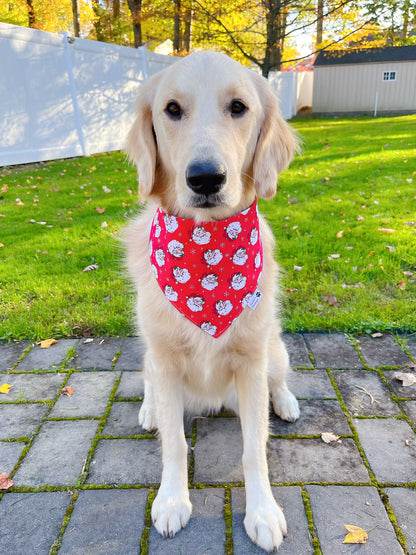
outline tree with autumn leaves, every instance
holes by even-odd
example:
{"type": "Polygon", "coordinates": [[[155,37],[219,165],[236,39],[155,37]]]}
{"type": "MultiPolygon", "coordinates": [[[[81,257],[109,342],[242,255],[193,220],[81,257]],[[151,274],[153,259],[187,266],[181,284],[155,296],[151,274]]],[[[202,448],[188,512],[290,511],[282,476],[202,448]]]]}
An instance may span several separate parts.
{"type": "Polygon", "coordinates": [[[213,48],[226,52],[243,63],[258,65],[264,75],[300,58],[297,42],[302,34],[312,35],[314,49],[328,48],[336,49],[352,47],[377,46],[416,43],[416,0],[313,0],[300,2],[296,0],[195,0],[17,0],[3,1],[0,6],[0,21],[56,32],[64,30],[77,35],[77,19],[83,37],[135,47],[145,45],[152,50],[170,38],[175,53],[181,55],[197,48],[213,48]]]}

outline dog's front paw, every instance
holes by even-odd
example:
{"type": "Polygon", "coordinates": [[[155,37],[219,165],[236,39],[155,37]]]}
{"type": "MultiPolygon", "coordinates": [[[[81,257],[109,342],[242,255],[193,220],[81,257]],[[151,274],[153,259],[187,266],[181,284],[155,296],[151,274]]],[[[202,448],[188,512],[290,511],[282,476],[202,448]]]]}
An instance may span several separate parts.
{"type": "Polygon", "coordinates": [[[272,400],[274,412],[284,421],[292,422],[296,421],[299,417],[300,413],[299,406],[298,402],[296,398],[290,391],[286,389],[287,390],[280,390],[272,393],[272,400]]]}
{"type": "Polygon", "coordinates": [[[153,503],[151,512],[153,523],[158,532],[165,538],[168,537],[173,538],[176,533],[185,527],[191,515],[192,507],[187,490],[185,495],[176,497],[165,495],[160,491],[153,503]]]}
{"type": "Polygon", "coordinates": [[[285,536],[287,535],[287,527],[285,518],[281,509],[274,501],[269,501],[266,506],[254,507],[251,509],[247,508],[246,516],[244,521],[245,529],[252,542],[267,551],[276,553],[285,536]]]}
{"type": "Polygon", "coordinates": [[[140,426],[146,430],[149,431],[155,430],[157,428],[156,419],[155,408],[149,403],[145,400],[142,405],[139,412],[138,421],[140,426]]]}

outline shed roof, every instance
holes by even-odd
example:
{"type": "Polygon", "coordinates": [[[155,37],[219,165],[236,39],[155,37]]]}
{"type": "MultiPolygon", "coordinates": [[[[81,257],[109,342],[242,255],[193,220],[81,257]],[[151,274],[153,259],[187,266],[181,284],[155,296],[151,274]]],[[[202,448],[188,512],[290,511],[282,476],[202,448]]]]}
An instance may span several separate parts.
{"type": "Polygon", "coordinates": [[[416,61],[416,45],[409,46],[385,47],[359,49],[354,49],[343,51],[320,51],[315,61],[313,66],[327,66],[345,64],[373,63],[380,62],[407,61],[416,61]]]}

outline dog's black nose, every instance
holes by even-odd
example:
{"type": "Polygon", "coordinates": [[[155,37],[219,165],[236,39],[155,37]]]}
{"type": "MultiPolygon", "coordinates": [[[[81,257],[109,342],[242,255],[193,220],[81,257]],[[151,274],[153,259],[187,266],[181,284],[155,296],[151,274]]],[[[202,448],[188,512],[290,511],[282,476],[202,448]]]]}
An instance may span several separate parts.
{"type": "Polygon", "coordinates": [[[225,166],[214,161],[197,161],[191,163],[186,170],[186,183],[189,188],[196,193],[207,196],[219,192],[226,180],[227,176],[227,172],[225,166]]]}

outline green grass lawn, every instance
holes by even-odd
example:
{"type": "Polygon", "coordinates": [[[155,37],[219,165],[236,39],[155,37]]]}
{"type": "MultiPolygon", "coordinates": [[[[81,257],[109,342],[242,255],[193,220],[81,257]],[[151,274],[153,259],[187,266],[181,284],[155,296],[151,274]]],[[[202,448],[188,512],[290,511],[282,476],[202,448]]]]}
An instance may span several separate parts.
{"type": "MultiPolygon", "coordinates": [[[[361,331],[416,330],[416,116],[388,118],[299,119],[292,122],[303,141],[303,152],[280,178],[278,194],[272,202],[260,202],[261,210],[266,214],[275,234],[278,246],[276,257],[282,267],[283,311],[284,328],[291,331],[329,329],[356,332],[361,331]]],[[[34,339],[92,334],[125,335],[133,333],[133,295],[122,268],[122,252],[117,239],[129,216],[138,212],[135,171],[120,152],[16,168],[0,168],[0,338],[27,338],[34,339]],[[82,271],[91,264],[99,266],[90,271],[82,271]]]]}

